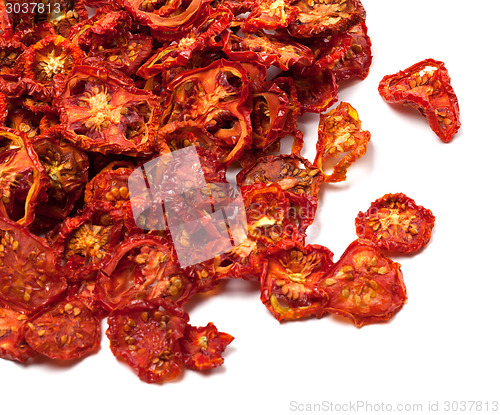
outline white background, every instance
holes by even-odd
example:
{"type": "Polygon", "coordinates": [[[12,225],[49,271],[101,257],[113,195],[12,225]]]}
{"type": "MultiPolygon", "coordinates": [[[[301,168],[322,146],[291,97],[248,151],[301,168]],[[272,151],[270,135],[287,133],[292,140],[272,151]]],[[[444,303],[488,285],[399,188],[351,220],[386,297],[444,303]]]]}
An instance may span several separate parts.
{"type": "MultiPolygon", "coordinates": [[[[498,60],[498,20],[500,9],[498,0],[474,2],[451,0],[364,0],[369,31],[373,44],[374,61],[367,79],[340,89],[340,100],[349,102],[358,110],[363,127],[373,134],[366,156],[350,169],[345,183],[323,186],[319,212],[309,242],[327,245],[338,259],[355,236],[354,219],[359,210],[365,211],[372,201],[386,193],[403,192],[435,213],[436,223],[431,242],[423,252],[411,257],[399,257],[410,300],[392,322],[359,328],[333,317],[279,324],[260,302],[258,286],[242,281],[230,281],[219,294],[195,299],[188,306],[192,324],[203,325],[211,321],[236,338],[225,353],[226,364],[206,375],[187,370],[181,380],[160,386],[142,383],[130,369],[112,356],[105,335],[100,352],[75,364],[37,363],[26,365],[0,360],[1,413],[35,413],[192,414],[288,414],[300,404],[365,402],[376,404],[421,403],[426,411],[429,401],[438,401],[443,414],[445,400],[500,400],[500,353],[499,328],[500,300],[498,186],[498,156],[500,152],[498,60]],[[462,128],[451,143],[441,143],[418,112],[385,103],[376,90],[381,78],[429,57],[445,62],[460,104],[462,128]]],[[[306,116],[300,126],[306,135],[305,156],[313,159],[317,132],[317,116],[306,116]]]]}

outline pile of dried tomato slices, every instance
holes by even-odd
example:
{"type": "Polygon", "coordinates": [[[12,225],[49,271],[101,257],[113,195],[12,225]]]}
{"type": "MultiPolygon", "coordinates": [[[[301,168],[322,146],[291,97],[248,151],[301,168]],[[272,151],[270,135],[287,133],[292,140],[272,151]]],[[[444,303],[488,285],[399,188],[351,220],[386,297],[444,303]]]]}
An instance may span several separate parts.
{"type": "Polygon", "coordinates": [[[145,382],[161,382],[175,378],[185,369],[206,370],[224,363],[221,354],[233,338],[210,323],[204,327],[191,326],[183,305],[197,293],[213,290],[224,279],[239,278],[260,282],[262,302],[279,321],[334,313],[348,316],[356,325],[387,320],[407,301],[400,266],[385,255],[392,252],[416,252],[428,243],[435,217],[403,194],[386,195],[355,220],[358,237],[335,264],[327,247],[305,244],[306,230],[314,219],[322,183],[346,180],[346,169],[366,152],[371,133],[362,130],[357,111],[347,102],[324,114],[337,100],[337,85],[352,78],[365,79],[371,63],[371,44],[365,23],[365,12],[359,0],[213,0],[48,0],[40,7],[16,14],[14,4],[23,7],[23,0],[0,3],[0,357],[24,362],[40,354],[56,360],[85,357],[99,349],[101,319],[108,317],[107,335],[114,355],[128,363],[145,382]],[[228,167],[241,166],[237,179],[244,201],[248,225],[248,238],[227,253],[186,268],[180,268],[169,231],[144,231],[152,217],[137,224],[132,213],[127,177],[139,166],[159,155],[195,145],[212,195],[225,182],[228,167]],[[321,113],[315,163],[300,156],[304,136],[297,126],[297,118],[306,112],[321,113]],[[278,154],[281,138],[293,136],[292,154],[278,154]]]}

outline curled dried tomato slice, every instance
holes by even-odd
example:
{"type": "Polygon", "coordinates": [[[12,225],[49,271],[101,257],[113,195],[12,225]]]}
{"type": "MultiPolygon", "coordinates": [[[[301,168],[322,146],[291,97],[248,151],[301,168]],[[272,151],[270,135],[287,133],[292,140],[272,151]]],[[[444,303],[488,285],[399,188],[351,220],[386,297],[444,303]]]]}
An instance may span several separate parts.
{"type": "Polygon", "coordinates": [[[110,345],[112,351],[115,356],[123,360],[135,370],[141,380],[150,383],[162,383],[176,378],[182,373],[184,357],[178,340],[184,336],[189,317],[181,308],[176,306],[171,302],[162,299],[136,302],[126,307],[112,311],[108,319],[109,327],[106,332],[111,344],[110,345]]]}
{"type": "Polygon", "coordinates": [[[417,108],[426,118],[431,128],[443,142],[449,142],[460,128],[458,100],[450,82],[449,74],[443,62],[431,59],[426,59],[396,74],[384,76],[379,85],[379,93],[388,102],[409,104],[417,108]]]}
{"type": "Polygon", "coordinates": [[[79,64],[84,57],[83,51],[64,37],[57,35],[53,35],[44,38],[35,44],[29,47],[24,54],[24,77],[34,82],[33,89],[41,99],[47,100],[51,100],[58,82],[61,83],[64,77],[70,72],[74,65],[79,64]]]}
{"type": "Polygon", "coordinates": [[[317,113],[321,113],[338,101],[338,88],[333,71],[329,67],[319,68],[315,66],[302,68],[296,67],[292,67],[290,71],[285,72],[279,75],[279,77],[291,77],[294,82],[301,108],[301,114],[308,112],[317,113]]]}
{"type": "Polygon", "coordinates": [[[427,245],[430,239],[435,220],[434,216],[430,210],[416,204],[415,201],[402,193],[387,194],[373,202],[365,213],[360,212],[356,218],[356,230],[358,237],[373,241],[378,247],[387,252],[408,253],[417,252],[427,245]]]}
{"type": "Polygon", "coordinates": [[[64,37],[68,38],[73,27],[88,18],[88,13],[83,0],[46,0],[44,9],[40,15],[40,18],[44,19],[52,25],[57,33],[64,37]]]}
{"type": "Polygon", "coordinates": [[[0,303],[5,304],[20,312],[27,313],[33,313],[53,301],[65,290],[67,285],[65,276],[57,269],[55,254],[44,240],[33,235],[23,226],[9,220],[0,218],[0,303]]]}
{"type": "Polygon", "coordinates": [[[115,168],[105,168],[98,173],[86,186],[84,204],[91,204],[95,201],[103,200],[108,202],[112,205],[113,209],[123,210],[124,206],[130,199],[130,195],[128,185],[128,181],[130,174],[135,170],[131,167],[119,167],[115,168]]]}
{"type": "Polygon", "coordinates": [[[276,183],[283,189],[300,195],[304,194],[315,197],[317,196],[324,177],[320,170],[313,167],[309,161],[299,156],[282,154],[274,156],[265,156],[260,158],[252,165],[240,171],[237,176],[237,183],[239,187],[256,183],[276,183]]]}
{"type": "Polygon", "coordinates": [[[262,269],[261,282],[261,300],[278,321],[287,320],[295,320],[300,318],[313,316],[320,317],[323,313],[323,307],[328,299],[323,290],[319,289],[319,283],[332,269],[333,265],[332,258],[333,254],[326,248],[318,245],[310,245],[304,246],[298,242],[284,241],[265,253],[262,258],[268,261],[262,269]]]}
{"type": "Polygon", "coordinates": [[[206,15],[202,21],[181,38],[174,41],[160,49],[141,66],[137,72],[137,74],[145,79],[151,78],[166,69],[185,66],[194,51],[203,49],[209,43],[210,39],[222,33],[231,23],[233,16],[231,12],[225,7],[219,6],[206,15]]]}
{"type": "Polygon", "coordinates": [[[367,33],[367,26],[363,23],[359,23],[348,30],[347,35],[351,40],[349,48],[343,56],[339,59],[335,60],[332,69],[338,82],[350,79],[354,77],[361,79],[365,79],[368,75],[372,61],[371,46],[371,40],[367,33]]]}
{"type": "Polygon", "coordinates": [[[0,305],[0,358],[4,358],[21,362],[24,362],[36,354],[28,345],[25,341],[23,328],[29,316],[0,305]]]}
{"type": "Polygon", "coordinates": [[[357,111],[348,103],[341,102],[336,108],[325,114],[320,114],[319,133],[318,141],[316,147],[316,156],[313,164],[324,172],[326,160],[333,159],[336,161],[332,174],[326,176],[325,182],[337,182],[346,180],[346,172],[348,167],[354,162],[365,154],[371,135],[368,131],[362,131],[361,124],[357,111]]]}
{"type": "Polygon", "coordinates": [[[256,35],[252,34],[246,35],[242,38],[234,34],[229,36],[225,44],[224,51],[230,59],[247,62],[253,62],[257,61],[268,67],[275,65],[282,70],[287,71],[292,65],[299,64],[303,66],[308,66],[312,65],[314,58],[311,50],[306,46],[296,42],[285,36],[276,36],[268,35],[263,32],[258,32],[256,35]]]}
{"type": "Polygon", "coordinates": [[[365,324],[389,320],[396,312],[400,310],[406,301],[406,290],[399,264],[384,256],[378,247],[370,241],[359,239],[350,244],[331,272],[322,280],[320,287],[327,292],[329,298],[328,303],[325,307],[326,311],[348,317],[359,327],[365,324]]]}
{"type": "Polygon", "coordinates": [[[150,27],[153,35],[160,40],[175,39],[188,32],[195,26],[201,17],[206,13],[209,6],[209,0],[192,0],[188,1],[172,0],[120,0],[121,5],[139,22],[150,27]]]}
{"type": "Polygon", "coordinates": [[[48,310],[38,315],[27,323],[25,327],[25,337],[27,342],[33,350],[52,359],[65,360],[78,359],[89,355],[99,350],[101,335],[100,322],[92,313],[85,303],[76,298],[70,298],[62,301],[53,306],[48,310]]]}
{"type": "Polygon", "coordinates": [[[61,220],[66,218],[73,209],[77,200],[81,195],[88,180],[88,175],[89,163],[87,154],[72,144],[67,139],[67,133],[58,125],[47,130],[33,142],[33,147],[39,159],[47,174],[50,183],[47,191],[48,197],[48,201],[37,206],[36,213],[47,217],[61,220]]]}
{"type": "Polygon", "coordinates": [[[250,116],[251,110],[251,84],[246,71],[239,63],[219,60],[204,68],[190,70],[183,73],[172,81],[167,88],[167,93],[161,117],[161,126],[168,131],[175,129],[175,122],[191,120],[207,130],[217,139],[217,146],[228,153],[221,161],[227,165],[238,158],[251,141],[252,128],[250,116]]]}
{"type": "Polygon", "coordinates": [[[253,137],[252,146],[256,149],[265,150],[277,142],[287,134],[285,127],[290,109],[290,104],[286,93],[273,83],[268,86],[267,90],[253,94],[253,110],[251,116],[253,137]]]}
{"type": "Polygon", "coordinates": [[[46,198],[45,189],[48,179],[32,145],[25,135],[9,128],[0,127],[0,216],[14,220],[27,227],[34,221],[34,211],[36,204],[46,198]]]}
{"type": "Polygon", "coordinates": [[[360,21],[364,18],[364,8],[359,0],[299,0],[292,3],[299,10],[294,21],[288,27],[288,31],[293,37],[306,38],[321,35],[330,35],[344,31],[360,21]]]}
{"type": "Polygon", "coordinates": [[[130,302],[139,299],[150,300],[158,297],[167,298],[179,304],[185,303],[191,293],[191,283],[180,269],[171,243],[166,240],[151,236],[134,236],[117,245],[115,254],[100,269],[97,288],[101,302],[110,310],[125,306],[130,302]]]}
{"type": "Polygon", "coordinates": [[[224,360],[221,355],[229,344],[234,340],[234,337],[227,333],[219,332],[213,323],[209,323],[206,327],[196,327],[188,324],[186,330],[184,338],[181,339],[181,345],[184,355],[184,364],[188,369],[199,370],[205,370],[214,368],[223,364],[224,360]]]}
{"type": "Polygon", "coordinates": [[[157,98],[147,91],[137,89],[120,73],[99,67],[77,65],[67,78],[57,102],[62,123],[71,133],[72,141],[85,150],[100,152],[105,154],[110,152],[134,155],[151,151],[155,141],[157,126],[156,112],[158,107],[157,98]]]}

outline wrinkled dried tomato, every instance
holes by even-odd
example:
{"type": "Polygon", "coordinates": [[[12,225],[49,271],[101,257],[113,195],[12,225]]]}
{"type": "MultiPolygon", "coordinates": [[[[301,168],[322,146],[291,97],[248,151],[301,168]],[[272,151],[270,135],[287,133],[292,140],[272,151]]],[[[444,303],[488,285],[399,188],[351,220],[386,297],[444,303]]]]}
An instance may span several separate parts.
{"type": "Polygon", "coordinates": [[[413,105],[426,117],[431,128],[443,142],[449,142],[460,128],[458,100],[450,82],[450,78],[447,70],[442,62],[431,59],[426,59],[396,74],[384,76],[379,85],[379,93],[388,102],[396,102],[413,105]]]}
{"type": "Polygon", "coordinates": [[[162,383],[176,378],[182,373],[184,357],[179,341],[184,335],[189,317],[181,308],[166,300],[137,301],[123,308],[112,311],[108,319],[109,326],[106,333],[110,341],[111,350],[116,357],[123,360],[134,369],[142,380],[149,383],[162,383]]]}
{"type": "Polygon", "coordinates": [[[139,299],[149,300],[157,298],[167,298],[179,304],[184,303],[189,297],[191,293],[191,283],[181,270],[179,266],[171,243],[160,238],[149,236],[133,236],[116,247],[116,253],[101,267],[98,278],[97,289],[100,301],[110,310],[125,306],[129,303],[139,299]]]}
{"type": "Polygon", "coordinates": [[[435,220],[434,216],[430,210],[416,204],[414,200],[401,193],[387,194],[371,204],[369,209],[364,213],[360,211],[355,221],[358,237],[371,240],[380,248],[386,252],[409,253],[417,252],[427,245],[430,239],[435,220]]]}
{"type": "Polygon", "coordinates": [[[213,323],[209,323],[206,327],[195,327],[188,324],[186,330],[185,335],[181,340],[181,345],[184,356],[184,363],[187,368],[197,370],[205,370],[214,368],[223,364],[224,360],[221,355],[229,344],[234,340],[234,337],[226,333],[219,332],[213,323]]]}
{"type": "Polygon", "coordinates": [[[365,324],[389,320],[396,312],[400,310],[406,301],[406,288],[404,284],[399,264],[384,256],[378,247],[373,243],[367,240],[359,239],[350,244],[331,272],[322,279],[320,286],[328,295],[328,302],[325,306],[325,311],[345,316],[352,320],[356,326],[360,327],[365,324]]]}
{"type": "Polygon", "coordinates": [[[299,194],[304,194],[315,197],[317,196],[324,177],[320,170],[313,167],[309,161],[299,156],[281,154],[276,156],[267,156],[259,158],[254,164],[240,171],[237,176],[237,182],[238,186],[250,185],[256,183],[276,183],[284,190],[299,194]]]}
{"type": "Polygon", "coordinates": [[[304,246],[296,242],[284,241],[269,249],[262,257],[267,261],[263,267],[261,278],[261,300],[278,321],[287,320],[293,320],[313,316],[320,317],[323,313],[323,307],[328,300],[327,294],[319,288],[319,283],[331,270],[333,266],[332,258],[333,254],[326,248],[318,245],[310,245],[304,246]]]}
{"type": "Polygon", "coordinates": [[[21,362],[24,362],[36,354],[25,341],[24,332],[24,326],[29,317],[22,313],[10,309],[0,305],[0,358],[4,358],[21,362]]]}
{"type": "Polygon", "coordinates": [[[135,155],[150,152],[154,144],[157,127],[157,120],[156,113],[158,106],[157,100],[151,93],[135,88],[123,74],[100,67],[77,65],[66,79],[66,83],[58,97],[57,102],[62,123],[71,133],[71,140],[86,150],[104,153],[120,153],[135,155]]]}
{"type": "Polygon", "coordinates": [[[0,127],[0,217],[16,220],[20,225],[28,226],[33,222],[35,206],[46,198],[45,188],[48,183],[48,179],[31,143],[24,134],[4,127],[0,127]]]}
{"type": "Polygon", "coordinates": [[[341,102],[336,108],[325,114],[320,114],[319,135],[316,147],[316,156],[313,164],[324,172],[326,170],[325,165],[329,159],[334,159],[336,162],[333,168],[333,172],[325,177],[325,182],[337,182],[345,180],[347,168],[354,162],[366,153],[367,147],[371,134],[367,131],[361,130],[361,123],[357,112],[349,103],[341,102]]]}
{"type": "Polygon", "coordinates": [[[55,254],[44,240],[33,235],[25,227],[7,219],[0,218],[0,303],[8,306],[20,312],[29,314],[37,311],[57,298],[67,287],[65,275],[57,268],[55,254]]]}
{"type": "Polygon", "coordinates": [[[65,360],[77,359],[90,355],[99,349],[101,336],[100,321],[92,313],[85,303],[76,298],[72,298],[61,301],[29,321],[25,326],[25,335],[26,341],[33,350],[52,359],[65,360]]]}

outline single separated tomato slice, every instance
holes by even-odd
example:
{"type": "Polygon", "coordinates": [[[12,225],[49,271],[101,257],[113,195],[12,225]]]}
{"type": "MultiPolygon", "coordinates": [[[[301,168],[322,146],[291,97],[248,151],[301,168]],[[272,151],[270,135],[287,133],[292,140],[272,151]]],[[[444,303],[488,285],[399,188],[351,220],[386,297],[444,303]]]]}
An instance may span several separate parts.
{"type": "Polygon", "coordinates": [[[216,144],[225,153],[221,161],[228,165],[240,156],[243,151],[250,145],[252,137],[252,125],[250,116],[252,109],[251,90],[252,86],[246,70],[241,64],[222,59],[212,63],[207,67],[185,71],[177,77],[167,86],[165,101],[162,107],[160,126],[167,132],[176,129],[176,123],[191,120],[212,134],[217,139],[216,144]]]}
{"type": "Polygon", "coordinates": [[[107,262],[103,264],[98,275],[97,291],[99,295],[99,300],[110,310],[125,306],[134,300],[143,299],[148,300],[160,297],[169,299],[177,303],[182,304],[188,299],[191,292],[191,283],[183,273],[180,268],[171,243],[164,239],[152,236],[137,235],[123,241],[116,249],[116,253],[107,262]]]}
{"type": "Polygon", "coordinates": [[[384,256],[380,249],[371,241],[359,239],[350,244],[331,272],[323,278],[319,286],[328,294],[328,302],[325,306],[325,311],[345,316],[352,320],[356,326],[360,327],[365,324],[389,320],[395,313],[401,309],[407,299],[405,286],[399,264],[384,256]]]}
{"type": "Polygon", "coordinates": [[[121,72],[106,69],[102,67],[82,65],[77,65],[69,75],[57,99],[62,124],[70,133],[71,140],[85,150],[103,153],[115,153],[133,155],[151,152],[156,138],[158,101],[150,92],[135,88],[121,72]]]}
{"type": "Polygon", "coordinates": [[[426,117],[430,127],[443,142],[449,142],[460,128],[458,100],[450,82],[449,74],[443,62],[431,59],[426,59],[404,70],[392,75],[384,76],[379,85],[379,93],[387,102],[409,104],[415,107],[426,117]]]}
{"type": "Polygon", "coordinates": [[[387,194],[373,202],[365,213],[360,211],[355,221],[357,237],[371,240],[385,252],[394,253],[414,253],[426,246],[430,239],[435,220],[433,213],[429,210],[416,204],[414,200],[402,193],[387,194]]]}
{"type": "Polygon", "coordinates": [[[162,383],[176,378],[182,373],[184,357],[179,341],[184,335],[189,318],[183,309],[164,299],[134,302],[126,307],[112,311],[108,319],[109,326],[106,333],[110,341],[111,350],[116,357],[125,361],[138,375],[141,380],[150,383],[162,383]]]}
{"type": "Polygon", "coordinates": [[[101,336],[100,321],[92,313],[85,303],[76,298],[72,298],[61,301],[48,310],[38,315],[27,323],[25,327],[25,337],[27,342],[35,351],[52,359],[65,360],[77,359],[90,355],[99,349],[101,336]]]}
{"type": "Polygon", "coordinates": [[[318,245],[310,245],[304,246],[300,243],[289,241],[283,241],[264,253],[262,258],[266,261],[261,273],[261,300],[278,321],[289,320],[295,320],[300,318],[313,316],[320,317],[324,312],[323,308],[328,299],[324,291],[319,288],[320,281],[331,272],[333,265],[332,259],[333,254],[325,247],[318,245]]]}
{"type": "Polygon", "coordinates": [[[223,364],[224,359],[221,355],[227,347],[234,339],[230,334],[219,332],[213,323],[209,323],[206,327],[196,327],[188,324],[186,330],[184,338],[181,339],[181,345],[184,356],[184,364],[188,369],[199,370],[205,370],[214,368],[223,364]]]}
{"type": "Polygon", "coordinates": [[[0,358],[24,362],[36,354],[25,341],[24,332],[23,328],[28,319],[28,316],[24,314],[0,305],[0,358]]]}
{"type": "Polygon", "coordinates": [[[55,254],[44,240],[33,235],[24,227],[7,219],[0,218],[0,303],[6,304],[18,311],[28,314],[36,312],[44,306],[54,301],[67,287],[66,279],[56,268],[55,254]]]}
{"type": "Polygon", "coordinates": [[[368,143],[371,137],[370,132],[361,129],[361,123],[357,112],[349,103],[341,102],[336,108],[325,114],[320,114],[320,120],[318,134],[319,135],[316,147],[316,156],[313,164],[324,172],[325,168],[324,165],[328,159],[339,159],[333,167],[333,171],[330,175],[326,175],[325,182],[337,182],[346,180],[346,172],[348,167],[366,153],[368,143]]]}

